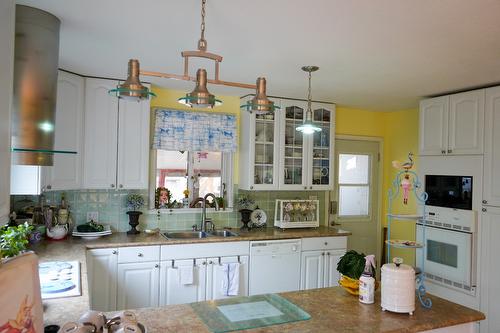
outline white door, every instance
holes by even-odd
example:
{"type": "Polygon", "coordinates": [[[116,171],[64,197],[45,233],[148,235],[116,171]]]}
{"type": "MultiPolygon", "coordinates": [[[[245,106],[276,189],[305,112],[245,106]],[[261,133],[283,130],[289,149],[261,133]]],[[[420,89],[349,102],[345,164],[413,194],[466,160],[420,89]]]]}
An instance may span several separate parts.
{"type": "Polygon", "coordinates": [[[116,88],[118,81],[87,78],[85,82],[85,105],[84,152],[84,161],[83,165],[84,177],[84,187],[91,189],[105,189],[116,188],[117,145],[118,115],[118,98],[112,96],[107,92],[111,89],[116,88]]]}
{"type": "Polygon", "coordinates": [[[500,267],[498,263],[498,253],[500,253],[500,243],[497,236],[500,235],[500,208],[487,207],[482,214],[481,221],[481,232],[482,242],[480,245],[481,267],[481,284],[480,311],[486,315],[486,320],[480,321],[480,329],[481,333],[497,333],[500,326],[500,302],[497,301],[500,299],[500,285],[498,282],[498,276],[500,276],[500,267]]]}
{"type": "Polygon", "coordinates": [[[500,145],[500,87],[495,87],[486,89],[486,98],[485,141],[484,164],[484,170],[483,205],[500,206],[500,145]]]}
{"type": "Polygon", "coordinates": [[[62,190],[79,189],[81,186],[83,154],[83,123],[84,93],[85,81],[83,77],[62,71],[58,71],[58,76],[56,114],[56,120],[55,141],[54,146],[56,150],[76,152],[78,154],[55,154],[53,166],[47,168],[48,171],[44,182],[46,190],[62,190]]]}
{"type": "Polygon", "coordinates": [[[447,153],[456,155],[461,154],[483,154],[484,128],[484,121],[485,89],[455,94],[450,96],[449,118],[449,136],[447,153]]]}
{"type": "Polygon", "coordinates": [[[141,308],[146,307],[157,307],[159,304],[159,273],[160,275],[159,263],[153,262],[142,262],[140,263],[128,263],[118,264],[117,282],[117,310],[141,308]]]}
{"type": "Polygon", "coordinates": [[[117,249],[110,248],[108,249],[100,249],[88,250],[86,256],[89,297],[90,309],[98,311],[112,311],[116,310],[117,282],[117,249]]]}
{"type": "Polygon", "coordinates": [[[420,155],[441,155],[447,153],[448,145],[449,100],[449,96],[444,96],[424,100],[420,102],[419,125],[419,151],[420,155]]]}
{"type": "Polygon", "coordinates": [[[309,189],[314,190],[329,190],[333,189],[334,175],[334,147],[335,125],[335,105],[327,104],[313,103],[313,122],[318,126],[322,128],[322,131],[316,132],[310,136],[307,158],[308,164],[307,184],[309,184],[309,189]]]}
{"type": "Polygon", "coordinates": [[[301,275],[300,290],[314,289],[318,288],[322,288],[324,284],[325,268],[325,251],[321,250],[316,251],[306,251],[302,252],[301,257],[301,275]]]}
{"type": "Polygon", "coordinates": [[[118,124],[118,161],[117,170],[118,188],[123,189],[147,189],[148,187],[150,129],[150,105],[149,101],[141,101],[141,102],[119,99],[118,124]]]}
{"type": "Polygon", "coordinates": [[[325,274],[323,287],[332,287],[340,285],[338,282],[340,278],[340,274],[337,270],[337,265],[341,257],[345,254],[345,250],[327,250],[325,258],[325,274]]]}
{"type": "Polygon", "coordinates": [[[193,259],[181,260],[169,260],[161,262],[160,301],[160,306],[176,304],[182,304],[194,302],[203,301],[206,299],[206,270],[207,262],[205,258],[201,259],[197,259],[193,263],[193,259]],[[193,284],[182,284],[181,280],[179,267],[184,266],[193,266],[193,284]]]}
{"type": "MultiPolygon", "coordinates": [[[[238,256],[231,256],[229,257],[221,257],[220,260],[221,265],[219,265],[219,258],[207,258],[207,290],[206,299],[211,300],[228,298],[233,296],[227,296],[222,287],[224,277],[224,273],[222,270],[222,265],[230,263],[238,263],[238,256]]],[[[237,296],[248,296],[248,256],[240,256],[239,261],[239,291],[237,296]]]]}
{"type": "Polygon", "coordinates": [[[307,148],[310,140],[309,136],[303,134],[295,129],[302,124],[307,107],[304,102],[288,100],[281,100],[281,105],[282,109],[278,112],[281,114],[280,125],[280,144],[281,148],[280,165],[280,190],[303,190],[308,189],[306,168],[308,164],[307,148]]]}
{"type": "Polygon", "coordinates": [[[367,254],[375,254],[378,259],[381,254],[381,231],[378,213],[378,191],[379,146],[379,142],[373,141],[350,140],[338,139],[336,143],[336,171],[335,190],[332,196],[338,203],[337,211],[334,217],[336,223],[341,223],[341,229],[350,231],[352,235],[348,237],[347,248],[367,254]]]}

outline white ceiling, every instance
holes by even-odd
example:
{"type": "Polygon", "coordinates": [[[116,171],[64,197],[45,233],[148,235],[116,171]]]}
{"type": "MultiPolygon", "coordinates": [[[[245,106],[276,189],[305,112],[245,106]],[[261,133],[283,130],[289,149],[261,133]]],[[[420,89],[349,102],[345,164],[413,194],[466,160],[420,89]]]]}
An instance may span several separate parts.
{"type": "MultiPolygon", "coordinates": [[[[261,74],[268,79],[268,95],[305,98],[307,94],[307,78],[299,68],[304,65],[318,65],[321,69],[313,75],[313,99],[330,101],[347,106],[386,111],[414,108],[421,97],[493,84],[500,83],[500,0],[252,0],[207,0],[207,38],[209,51],[220,54],[224,57],[221,67],[221,80],[253,83],[261,74]]],[[[40,8],[52,13],[61,19],[60,67],[87,75],[123,78],[126,74],[126,65],[129,58],[140,58],[141,69],[181,74],[183,68],[180,54],[181,50],[194,50],[199,36],[200,0],[19,0],[18,3],[40,8]]],[[[186,90],[192,90],[192,83],[167,80],[149,80],[164,87],[186,90]]],[[[215,93],[241,95],[251,91],[212,86],[208,89],[215,93]]]]}

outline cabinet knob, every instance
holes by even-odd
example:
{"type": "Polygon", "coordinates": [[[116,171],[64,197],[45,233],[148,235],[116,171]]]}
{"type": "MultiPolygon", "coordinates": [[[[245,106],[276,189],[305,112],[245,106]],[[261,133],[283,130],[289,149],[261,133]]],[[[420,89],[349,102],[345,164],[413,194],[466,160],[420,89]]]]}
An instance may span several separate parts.
{"type": "Polygon", "coordinates": [[[310,189],[313,189],[312,185],[311,187],[310,185],[310,189]]]}
{"type": "Polygon", "coordinates": [[[482,212],[487,212],[487,209],[486,208],[482,208],[482,212]]]}
{"type": "Polygon", "coordinates": [[[444,150],[442,150],[441,153],[444,154],[447,152],[444,150]]]}
{"type": "Polygon", "coordinates": [[[159,264],[155,264],[155,268],[159,268],[159,264]]]}
{"type": "Polygon", "coordinates": [[[209,261],[208,265],[209,263],[210,265],[213,264],[213,261],[209,261]]]}
{"type": "Polygon", "coordinates": [[[307,189],[307,186],[304,186],[304,189],[307,189]]]}
{"type": "Polygon", "coordinates": [[[250,189],[254,189],[254,186],[250,186],[250,189]]]}
{"type": "Polygon", "coordinates": [[[116,249],[115,251],[114,249],[112,252],[113,255],[116,255],[117,253],[116,249]]]}
{"type": "Polygon", "coordinates": [[[143,257],[143,254],[142,253],[138,253],[138,257],[143,257]]]}
{"type": "Polygon", "coordinates": [[[330,256],[330,252],[327,252],[327,255],[330,256]]]}
{"type": "Polygon", "coordinates": [[[448,148],[447,153],[452,153],[452,151],[453,150],[449,149],[448,148]]]}
{"type": "Polygon", "coordinates": [[[123,185],[121,184],[120,183],[119,188],[123,188],[123,185]]]}
{"type": "Polygon", "coordinates": [[[483,205],[484,204],[487,204],[489,202],[486,200],[482,200],[483,205]]]}
{"type": "Polygon", "coordinates": [[[47,189],[49,190],[53,188],[52,187],[51,185],[47,185],[46,188],[47,189]]]}
{"type": "Polygon", "coordinates": [[[324,245],[327,246],[328,244],[328,242],[324,242],[324,245]]]}
{"type": "Polygon", "coordinates": [[[110,187],[113,188],[115,187],[115,184],[111,184],[110,187]]]}
{"type": "Polygon", "coordinates": [[[324,256],[326,254],[324,252],[320,255],[324,256]]]}
{"type": "Polygon", "coordinates": [[[204,262],[202,262],[202,265],[206,265],[207,264],[204,260],[204,262]]]}

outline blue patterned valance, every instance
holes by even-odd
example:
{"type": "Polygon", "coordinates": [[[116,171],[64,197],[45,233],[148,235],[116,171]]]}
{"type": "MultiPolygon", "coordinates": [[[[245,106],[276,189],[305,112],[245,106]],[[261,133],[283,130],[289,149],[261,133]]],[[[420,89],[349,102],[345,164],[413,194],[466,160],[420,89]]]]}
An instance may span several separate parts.
{"type": "Polygon", "coordinates": [[[237,147],[237,127],[236,116],[225,114],[210,113],[161,109],[155,109],[155,128],[152,149],[184,151],[208,151],[235,152],[237,147]]]}

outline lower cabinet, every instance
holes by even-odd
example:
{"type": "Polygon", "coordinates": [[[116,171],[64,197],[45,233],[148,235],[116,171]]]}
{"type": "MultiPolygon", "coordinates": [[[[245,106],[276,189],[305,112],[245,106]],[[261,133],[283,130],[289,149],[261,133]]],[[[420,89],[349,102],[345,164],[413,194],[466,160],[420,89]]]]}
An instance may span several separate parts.
{"type": "Polygon", "coordinates": [[[226,296],[222,288],[224,277],[222,270],[224,264],[235,263],[239,263],[239,292],[237,296],[248,296],[248,256],[228,256],[226,257],[220,257],[187,259],[177,260],[167,260],[161,262],[160,277],[160,306],[167,305],[180,304],[208,300],[212,300],[225,298],[233,296],[226,296]],[[185,285],[181,280],[180,272],[183,266],[193,266],[193,282],[185,285]]]}
{"type": "Polygon", "coordinates": [[[90,309],[98,311],[112,311],[116,309],[117,293],[117,262],[118,252],[116,248],[110,249],[95,249],[87,251],[86,256],[88,283],[90,309]]]}
{"type": "Polygon", "coordinates": [[[158,294],[160,278],[160,266],[158,262],[141,262],[137,263],[126,263],[118,264],[117,277],[117,309],[129,309],[149,307],[157,307],[159,303],[159,294],[158,294]]]}
{"type": "Polygon", "coordinates": [[[317,250],[315,251],[303,251],[301,255],[301,282],[300,289],[303,290],[338,286],[338,281],[340,277],[340,274],[337,270],[337,264],[338,262],[345,252],[344,250],[317,250]]]}

